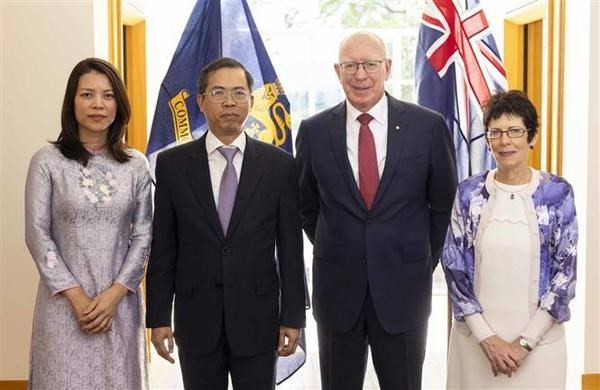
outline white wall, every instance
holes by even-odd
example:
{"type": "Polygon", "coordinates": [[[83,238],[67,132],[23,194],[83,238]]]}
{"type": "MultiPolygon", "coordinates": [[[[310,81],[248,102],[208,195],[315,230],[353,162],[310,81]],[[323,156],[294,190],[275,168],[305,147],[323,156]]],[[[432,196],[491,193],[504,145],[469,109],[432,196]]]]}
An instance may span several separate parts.
{"type": "Polygon", "coordinates": [[[82,59],[96,54],[95,45],[103,46],[100,55],[106,56],[106,13],[95,11],[93,2],[59,2],[55,1],[19,2],[1,1],[2,35],[1,56],[1,135],[0,196],[1,200],[0,317],[0,379],[27,379],[32,314],[39,277],[24,243],[24,186],[29,159],[34,152],[49,140],[55,140],[60,130],[60,111],[68,75],[75,64],[82,59]]]}
{"type": "Polygon", "coordinates": [[[565,31],[564,75],[563,140],[563,175],[574,187],[580,235],[578,250],[578,283],[576,292],[577,296],[571,306],[573,318],[567,325],[568,364],[570,368],[568,375],[574,385],[584,372],[585,355],[590,349],[589,338],[592,334],[586,334],[586,320],[591,320],[586,312],[586,303],[594,302],[598,303],[598,295],[590,297],[586,279],[586,275],[592,267],[597,266],[599,260],[588,255],[588,241],[597,241],[588,235],[588,197],[592,195],[588,186],[588,179],[596,171],[588,168],[588,141],[593,133],[597,133],[598,128],[589,128],[590,110],[590,81],[597,69],[592,72],[590,67],[589,56],[591,26],[590,7],[592,2],[586,1],[566,2],[565,31]],[[571,368],[577,368],[576,373],[571,368]]]}
{"type": "MultiPolygon", "coordinates": [[[[599,73],[600,65],[600,32],[599,24],[600,18],[600,1],[591,1],[589,10],[582,8],[582,12],[590,11],[586,13],[579,13],[575,16],[589,15],[589,38],[589,49],[582,47],[589,54],[589,66],[588,95],[581,98],[588,100],[588,122],[583,124],[583,129],[588,131],[588,186],[587,217],[583,214],[581,218],[587,218],[587,229],[588,243],[587,248],[586,303],[585,310],[586,326],[585,330],[586,340],[586,346],[584,362],[584,373],[600,373],[600,242],[600,121],[600,77],[599,73]]],[[[574,159],[580,159],[576,155],[574,159]]]]}

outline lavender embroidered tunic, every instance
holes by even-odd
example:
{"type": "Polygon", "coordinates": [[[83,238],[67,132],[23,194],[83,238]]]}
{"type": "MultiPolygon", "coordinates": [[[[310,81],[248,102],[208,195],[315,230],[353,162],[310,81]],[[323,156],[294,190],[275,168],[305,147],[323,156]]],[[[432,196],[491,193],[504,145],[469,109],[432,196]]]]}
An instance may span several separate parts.
{"type": "Polygon", "coordinates": [[[142,300],[140,287],[151,242],[151,183],[146,160],[141,153],[131,150],[132,159],[120,165],[107,152],[91,156],[87,166],[63,156],[56,146],[50,145],[39,150],[31,160],[25,189],[26,243],[38,269],[40,278],[34,314],[31,345],[29,385],[31,389],[139,389],[148,387],[145,350],[142,300]],[[120,283],[130,290],[120,303],[113,319],[112,327],[107,332],[91,335],[81,330],[67,300],[60,292],[80,285],[90,297],[94,297],[114,283],[120,283]]]}

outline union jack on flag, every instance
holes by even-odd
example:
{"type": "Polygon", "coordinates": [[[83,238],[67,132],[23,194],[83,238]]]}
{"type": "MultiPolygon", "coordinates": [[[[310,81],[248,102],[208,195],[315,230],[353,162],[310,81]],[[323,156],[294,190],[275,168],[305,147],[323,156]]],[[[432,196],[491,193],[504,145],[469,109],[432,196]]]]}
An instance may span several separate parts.
{"type": "Polygon", "coordinates": [[[482,8],[478,0],[428,0],[426,9],[423,14],[417,45],[415,76],[417,99],[418,103],[439,112],[445,117],[447,125],[452,132],[456,150],[458,177],[461,180],[496,166],[485,142],[485,131],[482,120],[482,106],[491,95],[507,88],[506,74],[494,39],[482,8]]]}

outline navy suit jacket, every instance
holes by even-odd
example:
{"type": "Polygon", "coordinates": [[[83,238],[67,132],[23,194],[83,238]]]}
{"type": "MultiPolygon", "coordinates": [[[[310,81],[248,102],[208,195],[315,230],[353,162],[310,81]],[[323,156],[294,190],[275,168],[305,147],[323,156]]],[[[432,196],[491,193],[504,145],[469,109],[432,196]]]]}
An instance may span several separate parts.
{"type": "Polygon", "coordinates": [[[224,235],[219,221],[211,184],[204,136],[196,141],[162,152],[157,158],[154,226],[152,246],[146,279],[147,301],[146,325],[150,328],[170,326],[174,296],[175,337],[179,348],[201,354],[207,354],[213,351],[224,327],[229,346],[236,355],[249,356],[277,348],[279,325],[301,329],[305,324],[304,287],[304,273],[302,249],[302,234],[298,212],[298,180],[293,156],[271,145],[246,137],[247,141],[236,198],[228,232],[224,235]],[[278,264],[274,261],[277,248],[278,264]]]}
{"type": "Polygon", "coordinates": [[[368,287],[380,323],[387,332],[400,333],[424,324],[430,312],[432,271],[438,262],[449,220],[457,183],[454,148],[450,133],[441,115],[425,108],[397,100],[388,95],[388,126],[387,155],[383,172],[372,208],[368,210],[363,202],[347,156],[346,135],[346,102],[342,103],[303,121],[300,126],[297,138],[297,165],[299,169],[301,219],[304,230],[313,244],[313,310],[317,321],[335,330],[346,331],[353,326],[361,309],[368,287]]]}

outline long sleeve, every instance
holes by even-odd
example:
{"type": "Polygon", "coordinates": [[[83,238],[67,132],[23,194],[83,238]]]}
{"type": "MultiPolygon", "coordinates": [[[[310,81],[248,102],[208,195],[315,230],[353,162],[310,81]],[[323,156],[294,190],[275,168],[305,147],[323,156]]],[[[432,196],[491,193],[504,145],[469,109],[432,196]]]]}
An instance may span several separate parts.
{"type": "Polygon", "coordinates": [[[162,327],[171,325],[172,306],[175,289],[175,269],[177,253],[177,224],[176,217],[170,194],[171,189],[167,169],[168,163],[163,162],[163,156],[159,154],[156,165],[156,186],[154,199],[155,205],[155,211],[153,225],[153,235],[152,244],[146,279],[147,312],[146,319],[146,324],[148,328],[162,327]]]}
{"type": "Polygon", "coordinates": [[[495,334],[481,313],[474,313],[464,317],[464,320],[476,339],[480,342],[489,337],[495,334]]]}
{"type": "Polygon", "coordinates": [[[442,256],[442,265],[444,270],[452,304],[455,319],[459,320],[463,320],[465,316],[475,313],[481,313],[483,310],[474,292],[472,276],[472,267],[474,263],[474,249],[467,235],[467,218],[461,213],[460,200],[461,193],[459,189],[456,197],[452,211],[450,225],[448,229],[442,256]]]}
{"type": "Polygon", "coordinates": [[[569,302],[575,297],[576,271],[578,229],[573,190],[565,180],[549,185],[547,190],[549,200],[546,206],[550,213],[554,213],[556,220],[547,238],[551,242],[550,249],[550,260],[551,278],[548,289],[543,293],[540,299],[540,307],[548,311],[557,322],[562,323],[570,318],[569,302]],[[557,199],[555,206],[552,198],[557,199]]]}
{"type": "Polygon", "coordinates": [[[122,266],[115,280],[115,282],[123,285],[131,291],[135,291],[140,284],[145,270],[145,265],[149,254],[152,235],[152,217],[151,194],[151,181],[146,161],[142,160],[140,167],[135,167],[137,176],[134,196],[135,206],[131,226],[130,241],[128,250],[122,266]]]}
{"type": "Polygon", "coordinates": [[[281,280],[281,310],[280,319],[281,325],[297,328],[305,327],[304,265],[303,263],[302,232],[298,212],[298,181],[294,162],[291,158],[286,168],[285,182],[281,185],[283,189],[279,200],[277,228],[277,250],[281,280]]]}
{"type": "Polygon", "coordinates": [[[428,181],[428,198],[430,209],[430,240],[432,259],[432,269],[435,269],[441,255],[445,237],[449,222],[453,199],[457,185],[457,178],[454,146],[451,138],[450,133],[441,117],[436,120],[437,124],[434,132],[430,155],[430,167],[428,181]]]}
{"type": "Polygon", "coordinates": [[[524,329],[520,334],[526,339],[531,346],[537,345],[540,340],[548,331],[555,322],[551,315],[544,309],[538,308],[524,329]]]}
{"type": "Polygon", "coordinates": [[[316,225],[319,212],[319,200],[318,185],[312,169],[310,150],[310,144],[308,138],[307,130],[303,121],[300,126],[296,141],[296,160],[299,178],[300,204],[300,215],[302,227],[311,242],[314,243],[316,225]]]}
{"type": "Polygon", "coordinates": [[[36,153],[31,160],[26,181],[25,194],[25,238],[27,246],[35,262],[41,278],[53,296],[63,291],[80,285],[63,261],[59,250],[52,236],[52,197],[53,187],[52,170],[46,158],[49,149],[45,148],[36,153]]]}

